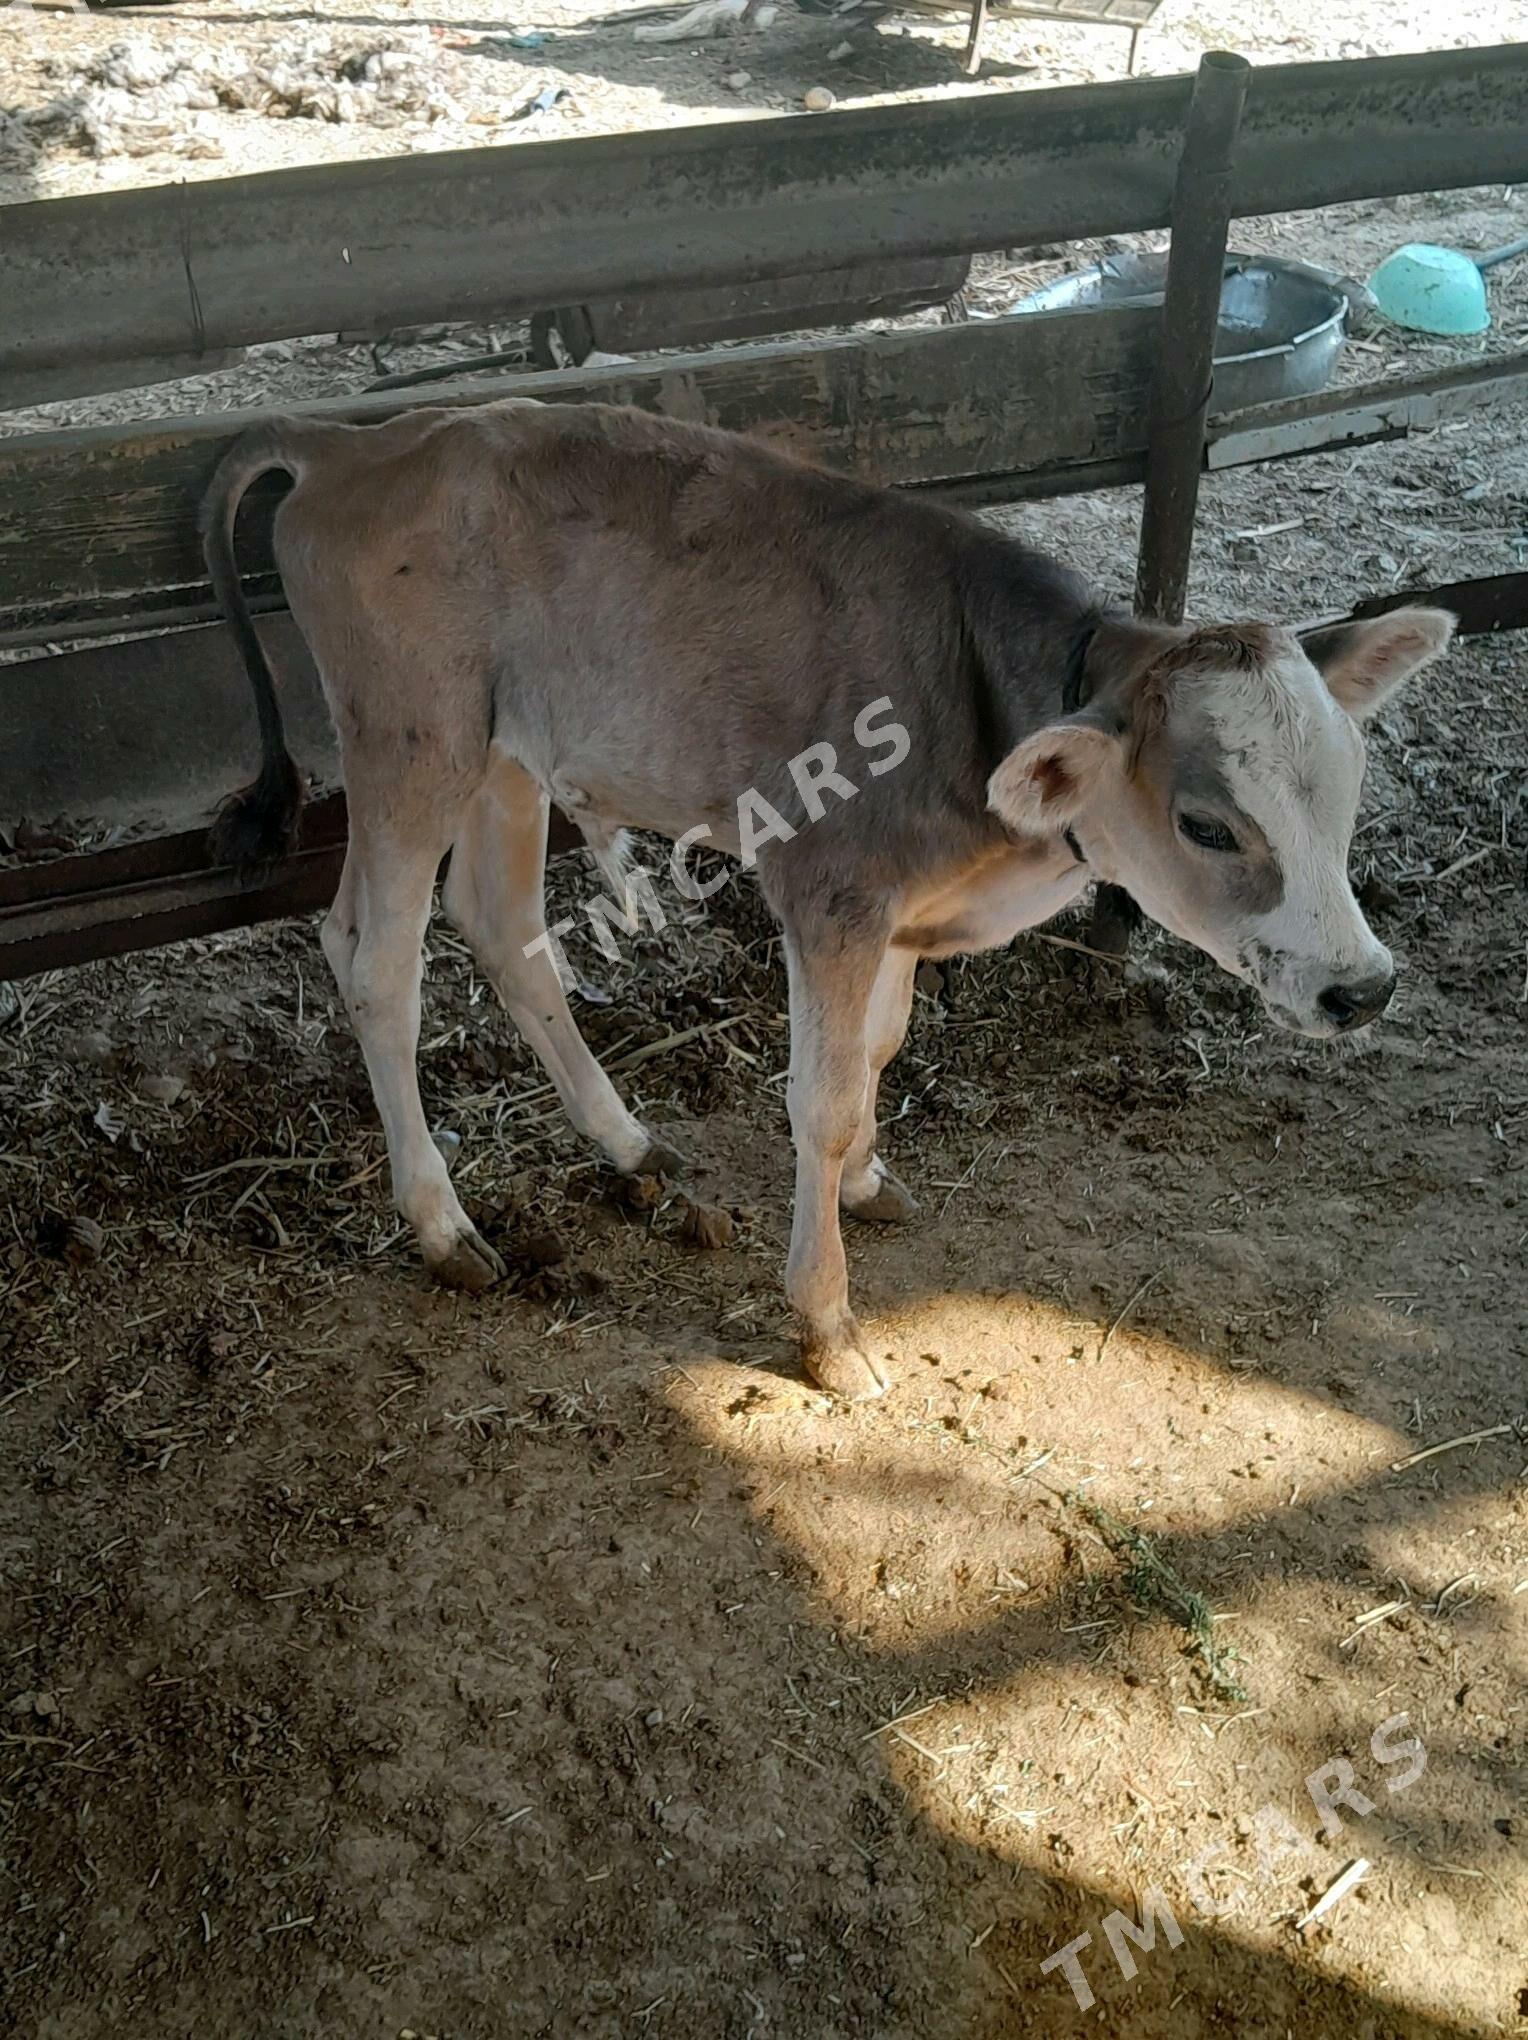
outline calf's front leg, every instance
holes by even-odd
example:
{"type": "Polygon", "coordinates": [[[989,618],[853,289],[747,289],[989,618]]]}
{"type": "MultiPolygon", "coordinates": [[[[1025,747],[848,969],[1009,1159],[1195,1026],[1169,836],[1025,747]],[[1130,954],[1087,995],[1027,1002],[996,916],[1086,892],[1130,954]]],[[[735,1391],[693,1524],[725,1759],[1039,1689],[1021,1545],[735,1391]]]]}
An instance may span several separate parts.
{"type": "Polygon", "coordinates": [[[850,1401],[884,1394],[889,1382],[885,1370],[871,1353],[849,1305],[846,1261],[839,1224],[839,1198],[845,1163],[859,1135],[871,1090],[866,1024],[872,991],[884,952],[884,940],[820,927],[787,930],[786,947],[790,993],[791,1057],[786,1097],[796,1155],[795,1197],[786,1282],[788,1298],[802,1321],[803,1364],[819,1386],[850,1401]]]}

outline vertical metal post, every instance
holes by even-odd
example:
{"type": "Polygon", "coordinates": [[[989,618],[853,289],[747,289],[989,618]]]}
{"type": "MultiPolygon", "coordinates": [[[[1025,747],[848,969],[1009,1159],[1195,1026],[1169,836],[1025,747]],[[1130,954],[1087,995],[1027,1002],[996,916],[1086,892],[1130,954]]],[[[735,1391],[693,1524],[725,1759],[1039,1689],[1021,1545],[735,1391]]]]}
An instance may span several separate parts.
{"type": "MultiPolygon", "coordinates": [[[[1193,541],[1230,213],[1232,163],[1251,66],[1231,53],[1209,52],[1202,58],[1194,84],[1174,191],[1169,261],[1157,368],[1153,386],[1135,596],[1136,613],[1145,618],[1170,623],[1182,622],[1193,541]]],[[[1141,911],[1124,889],[1105,883],[1096,888],[1088,944],[1102,954],[1125,957],[1141,911]]]]}
{"type": "Polygon", "coordinates": [[[1234,152],[1251,68],[1245,59],[1227,52],[1209,52],[1202,58],[1194,84],[1172,206],[1170,250],[1159,357],[1153,390],[1136,588],[1136,609],[1144,617],[1176,624],[1183,615],[1211,388],[1213,355],[1229,225],[1234,152]]]}
{"type": "Polygon", "coordinates": [[[973,77],[979,74],[981,63],[981,44],[989,10],[990,0],[972,0],[967,44],[963,56],[962,63],[965,74],[973,77]]]}

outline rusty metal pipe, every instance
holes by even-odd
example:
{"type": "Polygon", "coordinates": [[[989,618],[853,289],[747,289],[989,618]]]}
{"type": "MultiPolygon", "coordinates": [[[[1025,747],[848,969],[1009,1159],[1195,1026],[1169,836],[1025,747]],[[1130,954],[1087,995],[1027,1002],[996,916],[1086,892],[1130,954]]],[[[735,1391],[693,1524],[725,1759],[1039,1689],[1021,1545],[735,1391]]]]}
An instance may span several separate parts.
{"type": "Polygon", "coordinates": [[[1161,350],[1153,391],[1136,585],[1136,609],[1143,617],[1176,624],[1183,617],[1212,382],[1214,350],[1232,204],[1235,149],[1251,68],[1244,58],[1225,52],[1208,52],[1201,61],[1195,81],[1173,197],[1171,245],[1161,328],[1161,350]]]}
{"type": "MultiPolygon", "coordinates": [[[[1233,197],[1234,157],[1251,66],[1230,52],[1208,52],[1201,61],[1193,89],[1173,196],[1171,241],[1158,363],[1153,386],[1136,583],[1136,610],[1143,617],[1176,624],[1183,618],[1213,377],[1213,359],[1233,197]]],[[[1141,917],[1136,903],[1120,887],[1101,885],[1094,900],[1089,945],[1105,954],[1123,956],[1141,917]]]]}

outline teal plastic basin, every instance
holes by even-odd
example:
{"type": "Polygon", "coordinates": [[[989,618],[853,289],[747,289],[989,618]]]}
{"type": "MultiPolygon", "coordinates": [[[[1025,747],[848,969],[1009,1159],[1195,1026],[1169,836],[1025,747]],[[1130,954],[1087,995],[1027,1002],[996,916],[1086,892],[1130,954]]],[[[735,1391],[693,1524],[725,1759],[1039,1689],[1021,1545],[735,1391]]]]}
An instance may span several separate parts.
{"type": "Polygon", "coordinates": [[[1370,278],[1369,289],[1382,315],[1405,328],[1446,336],[1473,335],[1487,330],[1490,320],[1485,283],[1475,260],[1456,250],[1422,243],[1405,245],[1385,259],[1370,278]]]}

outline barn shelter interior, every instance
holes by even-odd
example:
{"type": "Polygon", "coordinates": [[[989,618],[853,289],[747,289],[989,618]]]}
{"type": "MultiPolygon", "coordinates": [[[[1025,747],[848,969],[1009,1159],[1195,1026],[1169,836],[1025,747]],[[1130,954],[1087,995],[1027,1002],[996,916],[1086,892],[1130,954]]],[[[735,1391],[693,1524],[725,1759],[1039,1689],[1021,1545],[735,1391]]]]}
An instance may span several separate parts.
{"type": "MultiPolygon", "coordinates": [[[[1523,2030],[1525,1537],[1523,1364],[1525,403],[1528,260],[1480,270],[1489,324],[1439,335],[1385,317],[1368,285],[1404,245],[1488,255],[1527,233],[1528,9],[1224,0],[1134,10],[994,6],[838,21],[793,8],[719,36],[637,39],[675,16],[554,0],[497,21],[461,0],[349,10],[179,0],[164,6],[10,9],[0,30],[0,1452],[4,1452],[0,2003],[21,2032],[689,2036],[1470,2036],[1523,2030]],[[1454,648],[1373,724],[1351,877],[1401,981],[1379,1024],[1336,1044],[1276,1033],[1249,993],[1184,944],[1080,906],[999,952],[922,969],[907,1044],[883,1083],[884,1152],[922,1206],[907,1227],[846,1233],[857,1303],[897,1378],[878,1403],[836,1406],[803,1375],[780,1280],[790,1225],[786,987],[778,931],[747,875],[617,945],[570,938],[577,1024],[627,1100],[688,1157],[684,1177],[615,1178],[590,1155],[449,921],[430,926],[419,1068],[431,1129],[508,1275],[476,1298],[431,1286],[395,1210],[368,1076],[317,936],[347,835],[332,727],[269,552],[275,486],[252,493],[237,552],[310,794],[299,844],[251,882],[215,860],[207,820],[257,755],[243,671],[204,574],[196,507],[222,449],[274,411],[363,421],[512,395],[627,404],[745,432],[864,479],[950,499],[1074,564],[1124,607],[1307,625],[1427,601],[1459,618],[1454,648]],[[1346,305],[1318,386],[1238,387],[1216,318],[1229,266],[1309,272],[1346,305]],[[1154,288],[1018,309],[1107,266],[1151,258],[1154,288]]],[[[569,830],[554,833],[551,911],[577,916],[592,875],[569,830]]]]}

